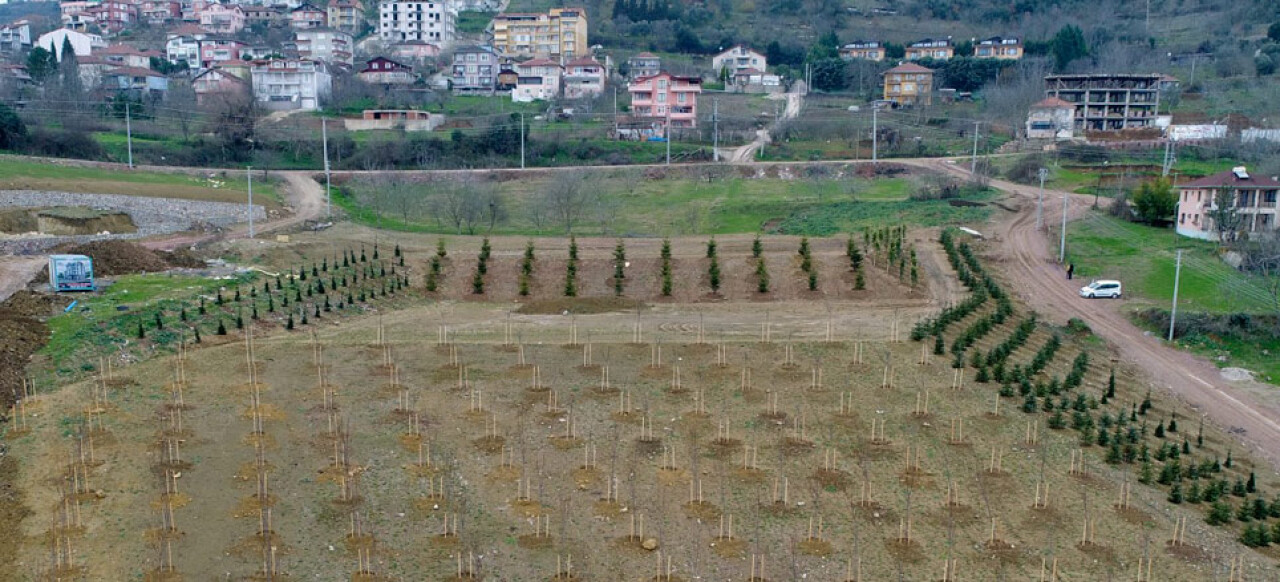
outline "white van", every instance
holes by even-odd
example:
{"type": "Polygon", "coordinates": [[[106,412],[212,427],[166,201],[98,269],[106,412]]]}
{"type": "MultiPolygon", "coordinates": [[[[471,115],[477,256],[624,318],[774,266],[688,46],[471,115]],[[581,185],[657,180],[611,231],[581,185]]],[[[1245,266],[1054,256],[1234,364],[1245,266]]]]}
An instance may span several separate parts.
{"type": "Polygon", "coordinates": [[[1122,292],[1122,286],[1119,281],[1111,280],[1095,280],[1088,285],[1080,289],[1080,296],[1087,298],[1121,298],[1122,292]]]}

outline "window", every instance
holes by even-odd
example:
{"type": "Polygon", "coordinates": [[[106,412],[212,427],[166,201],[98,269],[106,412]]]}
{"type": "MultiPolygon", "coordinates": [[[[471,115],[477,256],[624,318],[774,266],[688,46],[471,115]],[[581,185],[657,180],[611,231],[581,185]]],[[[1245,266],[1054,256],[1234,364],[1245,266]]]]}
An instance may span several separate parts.
{"type": "Polygon", "coordinates": [[[677,93],[677,103],[683,104],[687,102],[686,101],[687,94],[682,92],[683,93],[677,93]]]}

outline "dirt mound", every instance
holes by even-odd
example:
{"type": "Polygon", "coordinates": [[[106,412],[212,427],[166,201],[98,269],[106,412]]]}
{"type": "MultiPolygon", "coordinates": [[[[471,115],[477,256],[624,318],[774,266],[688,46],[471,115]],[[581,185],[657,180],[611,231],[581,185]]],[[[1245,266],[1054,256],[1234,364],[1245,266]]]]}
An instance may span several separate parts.
{"type": "Polygon", "coordinates": [[[180,268],[203,268],[207,266],[204,260],[187,249],[178,249],[171,252],[161,251],[155,251],[155,253],[166,261],[171,267],[180,268]]]}
{"type": "Polygon", "coordinates": [[[14,394],[21,392],[23,376],[31,355],[46,343],[48,334],[43,318],[51,314],[61,300],[52,296],[20,290],[0,306],[0,410],[6,411],[13,402],[14,394]]]}
{"type": "Polygon", "coordinates": [[[161,255],[134,243],[115,240],[117,241],[96,241],[61,249],[60,253],[86,255],[93,259],[95,276],[111,276],[142,272],[161,272],[171,268],[171,264],[161,255]]]}

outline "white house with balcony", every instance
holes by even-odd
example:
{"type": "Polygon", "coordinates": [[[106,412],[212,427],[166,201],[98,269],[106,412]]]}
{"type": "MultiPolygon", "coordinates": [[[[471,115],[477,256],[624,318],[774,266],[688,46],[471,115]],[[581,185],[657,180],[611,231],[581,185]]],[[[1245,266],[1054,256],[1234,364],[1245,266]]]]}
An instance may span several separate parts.
{"type": "Polygon", "coordinates": [[[727,77],[732,78],[742,71],[753,68],[758,74],[767,71],[767,60],[765,55],[742,45],[736,45],[712,57],[712,67],[716,74],[720,75],[723,71],[728,70],[727,77]]]}
{"type": "Polygon", "coordinates": [[[593,98],[599,96],[604,92],[606,75],[604,66],[593,58],[585,57],[572,60],[566,64],[563,79],[563,93],[565,98],[571,100],[593,98]]]}
{"type": "Polygon", "coordinates": [[[250,69],[254,98],[269,110],[316,110],[321,108],[321,102],[329,97],[332,87],[332,78],[324,62],[301,59],[276,59],[252,65],[250,69]]]}
{"type": "Polygon", "coordinates": [[[548,59],[533,59],[516,65],[516,70],[518,77],[517,83],[511,94],[513,102],[549,101],[558,97],[560,92],[560,84],[562,76],[562,68],[558,62],[548,59]]]}

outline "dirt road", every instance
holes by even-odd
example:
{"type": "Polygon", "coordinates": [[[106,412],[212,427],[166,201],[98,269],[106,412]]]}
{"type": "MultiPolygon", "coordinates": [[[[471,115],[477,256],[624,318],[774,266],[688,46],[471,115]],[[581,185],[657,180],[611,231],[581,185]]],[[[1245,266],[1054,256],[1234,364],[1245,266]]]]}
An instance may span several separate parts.
{"type": "Polygon", "coordinates": [[[761,147],[771,142],[771,136],[770,131],[786,120],[796,117],[799,113],[803,105],[803,98],[808,89],[802,81],[797,81],[787,93],[770,95],[768,99],[786,99],[786,105],[780,118],[776,120],[766,129],[757,130],[756,139],[747,144],[726,152],[722,151],[721,157],[732,163],[750,163],[761,147]]]}
{"type": "Polygon", "coordinates": [[[2,303],[19,290],[25,288],[27,284],[47,264],[47,257],[43,255],[37,256],[8,256],[0,257],[0,303],[2,303]]]}
{"type": "MultiPolygon", "coordinates": [[[[1074,316],[1086,321],[1096,333],[1110,342],[1124,359],[1145,370],[1155,387],[1164,389],[1201,411],[1209,421],[1234,434],[1274,466],[1280,467],[1280,407],[1275,398],[1259,398],[1259,394],[1277,394],[1275,387],[1252,381],[1226,381],[1212,364],[1204,359],[1166,345],[1161,339],[1147,334],[1127,320],[1123,300],[1086,300],[1077,295],[1082,282],[1066,280],[1064,268],[1057,264],[1058,244],[1036,230],[1035,201],[1039,194],[1036,187],[992,180],[993,187],[1016,195],[1025,202],[1018,213],[995,227],[1004,270],[1010,284],[1028,305],[1060,322],[1074,316]]],[[[1093,204],[1092,196],[1045,190],[1044,224],[1057,225],[1061,219],[1061,196],[1068,196],[1068,218],[1084,216],[1093,204]]],[[[967,166],[931,160],[911,163],[967,177],[967,166]]]]}
{"type": "MultiPolygon", "coordinates": [[[[278,230],[292,227],[310,220],[317,220],[325,215],[326,205],[324,188],[312,179],[313,172],[303,171],[276,171],[275,175],[281,177],[286,183],[285,191],[287,204],[292,210],[291,214],[280,219],[254,224],[255,236],[260,236],[278,230]]],[[[156,250],[171,250],[181,247],[193,245],[210,240],[244,238],[248,236],[248,225],[244,222],[224,232],[213,234],[182,235],[144,242],[143,246],[156,250]]]]}

